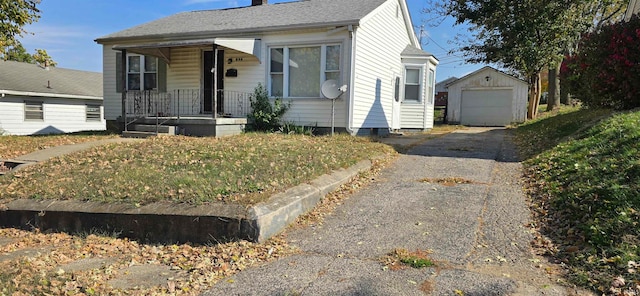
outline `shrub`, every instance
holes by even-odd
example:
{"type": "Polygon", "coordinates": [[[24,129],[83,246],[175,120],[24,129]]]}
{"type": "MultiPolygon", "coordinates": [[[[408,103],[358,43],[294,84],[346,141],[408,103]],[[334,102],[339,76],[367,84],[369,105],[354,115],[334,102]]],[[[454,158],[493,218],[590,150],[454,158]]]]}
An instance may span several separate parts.
{"type": "Polygon", "coordinates": [[[594,107],[603,107],[619,109],[629,109],[640,107],[640,55],[640,19],[637,15],[628,22],[618,23],[607,26],[598,31],[584,35],[579,46],[579,52],[572,56],[566,58],[561,70],[561,76],[569,82],[570,91],[587,106],[594,107]]]}
{"type": "Polygon", "coordinates": [[[273,106],[271,103],[266,89],[262,84],[258,84],[250,98],[250,102],[252,110],[248,117],[253,123],[253,129],[258,131],[272,132],[279,129],[282,116],[286,113],[290,106],[290,104],[282,102],[281,98],[275,98],[273,106]]]}

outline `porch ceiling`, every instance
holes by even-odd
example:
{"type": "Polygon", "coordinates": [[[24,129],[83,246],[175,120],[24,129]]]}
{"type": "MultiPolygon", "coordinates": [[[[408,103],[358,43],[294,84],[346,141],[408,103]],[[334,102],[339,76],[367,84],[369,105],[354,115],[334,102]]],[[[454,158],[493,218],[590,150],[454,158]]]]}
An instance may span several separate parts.
{"type": "Polygon", "coordinates": [[[115,45],[112,49],[119,50],[126,50],[130,52],[146,55],[154,56],[163,59],[167,64],[171,64],[171,48],[178,47],[194,46],[211,45],[215,44],[255,56],[260,62],[260,52],[261,40],[253,38],[210,38],[206,39],[179,40],[145,43],[119,45],[115,45]]]}

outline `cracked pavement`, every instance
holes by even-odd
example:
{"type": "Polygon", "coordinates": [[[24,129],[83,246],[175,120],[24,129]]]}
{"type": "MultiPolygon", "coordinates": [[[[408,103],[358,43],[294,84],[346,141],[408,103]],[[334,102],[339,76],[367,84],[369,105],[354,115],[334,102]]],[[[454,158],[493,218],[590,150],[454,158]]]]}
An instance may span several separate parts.
{"type": "Polygon", "coordinates": [[[520,182],[521,164],[517,161],[516,152],[507,130],[494,128],[471,128],[458,131],[421,143],[405,154],[378,176],[375,182],[351,196],[320,224],[313,227],[287,230],[287,239],[302,250],[301,254],[289,257],[255,268],[246,270],[217,284],[204,295],[588,295],[589,293],[560,285],[557,276],[548,272],[549,263],[530,252],[531,230],[527,228],[530,216],[520,182]],[[380,259],[397,248],[432,251],[430,256],[438,264],[434,268],[391,270],[384,267],[380,259]],[[458,178],[471,183],[453,185],[422,182],[426,178],[458,178]]]}

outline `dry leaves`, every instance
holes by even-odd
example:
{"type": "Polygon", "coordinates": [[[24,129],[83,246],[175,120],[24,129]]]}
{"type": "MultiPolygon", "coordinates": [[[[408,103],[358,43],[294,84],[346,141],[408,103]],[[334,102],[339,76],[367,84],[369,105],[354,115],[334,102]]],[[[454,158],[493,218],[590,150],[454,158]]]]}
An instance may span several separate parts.
{"type": "Polygon", "coordinates": [[[185,244],[179,245],[154,245],[142,244],[135,241],[92,235],[81,237],[60,233],[47,234],[10,229],[0,229],[0,237],[16,239],[0,248],[0,254],[21,250],[55,246],[56,248],[27,257],[21,257],[0,261],[0,295],[92,295],[119,294],[158,295],[162,294],[189,295],[197,294],[209,288],[218,281],[251,266],[270,261],[297,252],[280,237],[261,244],[252,243],[244,241],[207,246],[185,244]],[[122,291],[111,288],[106,282],[122,275],[125,268],[142,264],[167,266],[178,272],[179,276],[160,286],[122,291]],[[99,268],[71,272],[67,272],[59,266],[75,261],[88,258],[108,258],[114,261],[99,268]]]}

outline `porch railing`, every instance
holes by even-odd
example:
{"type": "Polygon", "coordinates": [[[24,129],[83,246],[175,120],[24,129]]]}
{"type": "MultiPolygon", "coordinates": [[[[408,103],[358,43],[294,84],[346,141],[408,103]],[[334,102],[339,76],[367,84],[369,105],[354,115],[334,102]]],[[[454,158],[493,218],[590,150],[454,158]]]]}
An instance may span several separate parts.
{"type": "MultiPolygon", "coordinates": [[[[213,117],[213,110],[214,106],[212,96],[210,95],[205,96],[206,90],[190,89],[179,89],[166,92],[150,91],[127,91],[126,112],[128,118],[155,117],[167,117],[176,118],[192,116],[202,117],[207,115],[213,117]]],[[[218,90],[218,96],[217,113],[218,117],[246,117],[250,112],[250,93],[225,90],[218,90]]]]}

